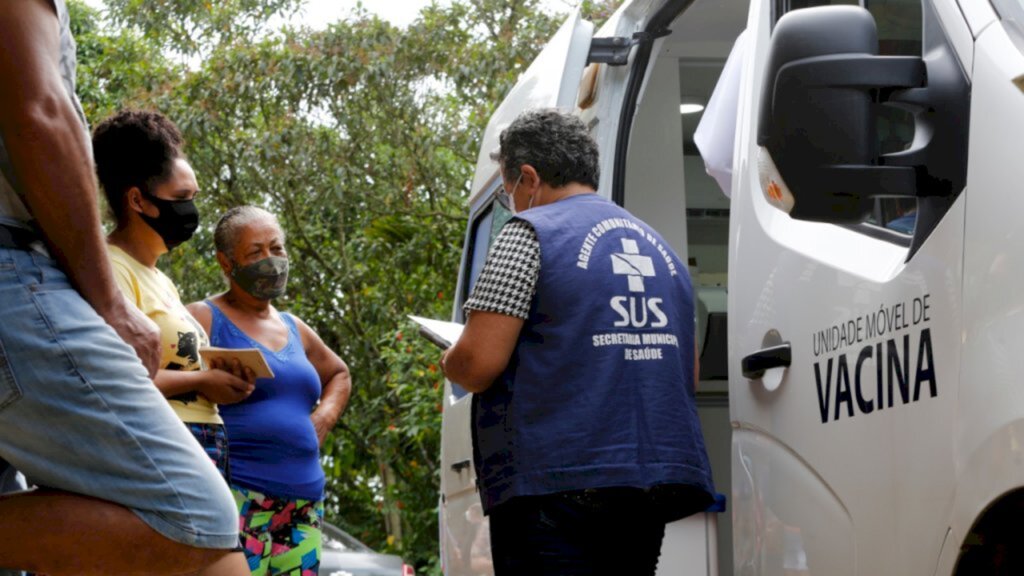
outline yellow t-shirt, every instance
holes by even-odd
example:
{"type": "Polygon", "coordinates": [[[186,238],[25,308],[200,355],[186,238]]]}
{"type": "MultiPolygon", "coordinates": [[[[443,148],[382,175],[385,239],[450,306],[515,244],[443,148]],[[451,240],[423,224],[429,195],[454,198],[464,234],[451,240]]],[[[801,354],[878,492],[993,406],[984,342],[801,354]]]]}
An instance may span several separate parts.
{"type": "MultiPolygon", "coordinates": [[[[145,314],[158,325],[161,335],[162,358],[160,367],[164,369],[189,371],[202,369],[198,349],[209,345],[208,338],[204,330],[182,304],[179,293],[171,280],[158,269],[147,267],[116,246],[108,245],[115,281],[123,293],[145,314]]],[[[192,392],[167,399],[171,406],[184,422],[222,424],[216,405],[200,394],[192,392]]]]}

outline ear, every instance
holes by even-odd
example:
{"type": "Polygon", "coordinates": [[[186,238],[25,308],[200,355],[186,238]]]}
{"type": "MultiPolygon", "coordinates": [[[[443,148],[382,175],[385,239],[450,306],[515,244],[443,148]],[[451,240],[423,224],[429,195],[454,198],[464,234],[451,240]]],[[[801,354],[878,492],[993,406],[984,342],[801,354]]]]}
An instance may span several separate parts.
{"type": "Polygon", "coordinates": [[[223,252],[217,251],[216,254],[216,258],[221,269],[224,275],[230,277],[230,273],[232,266],[229,258],[223,252]]]}
{"type": "Polygon", "coordinates": [[[534,196],[539,190],[542,184],[542,182],[535,168],[528,164],[523,164],[520,169],[522,177],[520,183],[521,188],[519,189],[526,191],[530,196],[534,196]]]}
{"type": "Polygon", "coordinates": [[[142,203],[142,194],[140,188],[134,186],[125,191],[124,201],[129,209],[139,213],[145,213],[142,203]]]}

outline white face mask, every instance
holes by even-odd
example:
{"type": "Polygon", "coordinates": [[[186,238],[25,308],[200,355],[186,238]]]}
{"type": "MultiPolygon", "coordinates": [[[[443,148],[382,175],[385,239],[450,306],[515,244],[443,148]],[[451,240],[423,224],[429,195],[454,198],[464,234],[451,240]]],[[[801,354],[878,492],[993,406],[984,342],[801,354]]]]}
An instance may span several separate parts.
{"type": "Polygon", "coordinates": [[[760,146],[758,157],[758,169],[761,188],[765,198],[771,205],[787,213],[791,212],[795,204],[795,199],[778,170],[768,150],[760,146]]]}
{"type": "MultiPolygon", "coordinates": [[[[514,195],[522,179],[522,172],[514,185],[511,192],[506,192],[503,186],[498,188],[495,192],[496,202],[513,215],[517,214],[514,201],[514,195]]],[[[533,199],[531,198],[528,208],[532,206],[533,199]]]]}

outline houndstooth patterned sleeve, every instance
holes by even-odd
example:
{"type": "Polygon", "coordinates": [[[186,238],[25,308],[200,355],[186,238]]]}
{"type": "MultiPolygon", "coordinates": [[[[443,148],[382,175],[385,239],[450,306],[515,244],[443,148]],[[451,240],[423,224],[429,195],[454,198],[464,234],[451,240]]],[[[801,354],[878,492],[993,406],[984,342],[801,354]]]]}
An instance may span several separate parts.
{"type": "Polygon", "coordinates": [[[522,220],[515,219],[507,223],[502,229],[491,248],[483,269],[464,308],[467,316],[474,310],[493,312],[523,319],[528,317],[540,270],[540,244],[532,225],[522,220]]]}

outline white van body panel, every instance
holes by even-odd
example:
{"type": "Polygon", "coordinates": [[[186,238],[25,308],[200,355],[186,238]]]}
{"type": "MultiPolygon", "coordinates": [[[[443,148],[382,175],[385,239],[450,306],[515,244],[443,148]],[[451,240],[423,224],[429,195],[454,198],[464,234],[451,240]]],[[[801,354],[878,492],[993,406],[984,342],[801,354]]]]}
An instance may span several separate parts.
{"type": "Polygon", "coordinates": [[[957,3],[953,0],[935,0],[934,4],[944,30],[960,60],[961,66],[969,76],[973,66],[974,52],[974,36],[957,3]]]}
{"type": "Polygon", "coordinates": [[[934,571],[934,576],[948,576],[954,572],[960,551],[960,543],[963,542],[963,534],[956,531],[951,528],[947,532],[945,540],[942,546],[942,550],[934,571]]]}
{"type": "MultiPolygon", "coordinates": [[[[738,366],[742,357],[763,347],[762,338],[771,329],[793,344],[793,361],[778,389],[770,393],[760,381],[750,381],[738,373],[730,375],[731,414],[734,420],[732,502],[736,574],[781,574],[795,557],[804,557],[812,574],[931,574],[945,537],[955,490],[953,439],[959,375],[960,309],[959,285],[964,203],[961,198],[914,259],[923,265],[910,264],[888,282],[871,281],[829,264],[781,250],[773,257],[770,249],[743,256],[743,243],[772,245],[771,233],[755,224],[746,226],[730,277],[740,268],[752,294],[747,297],[730,291],[730,334],[735,347],[729,366],[738,366]],[[839,359],[830,370],[827,362],[837,354],[814,355],[812,339],[823,329],[903,304],[911,315],[914,301],[928,295],[929,319],[918,324],[929,329],[938,393],[934,399],[922,388],[920,401],[904,404],[897,398],[889,408],[888,376],[883,375],[885,408],[868,414],[857,412],[850,418],[844,408],[836,420],[839,359]],[[820,421],[821,399],[816,388],[816,359],[824,382],[830,371],[832,382],[827,424],[820,421]],[[817,295],[833,296],[823,302],[817,295]]],[[[852,407],[859,390],[869,402],[876,402],[878,344],[889,340],[889,333],[838,349],[847,362],[852,407]],[[857,372],[858,353],[869,346],[871,356],[857,372]]],[[[897,348],[913,374],[920,357],[921,336],[910,319],[894,335],[897,348]],[[902,349],[902,335],[909,335],[909,350],[902,349]]],[[[750,208],[750,198],[733,198],[733,218],[744,221],[750,208]]]]}
{"type": "Polygon", "coordinates": [[[1022,355],[1024,348],[1022,288],[1024,284],[1024,260],[1021,256],[1022,241],[1020,183],[1024,177],[1020,139],[1024,131],[1024,94],[1011,80],[1024,75],[1024,57],[1001,24],[989,26],[978,40],[973,89],[968,187],[970,195],[966,224],[963,375],[958,409],[957,472],[959,486],[952,527],[963,535],[982,511],[1001,495],[1024,485],[1024,390],[1021,379],[1022,355]]]}
{"type": "Polygon", "coordinates": [[[991,4],[988,0],[958,0],[958,4],[973,35],[976,38],[991,24],[997,21],[998,17],[991,4]]]}

